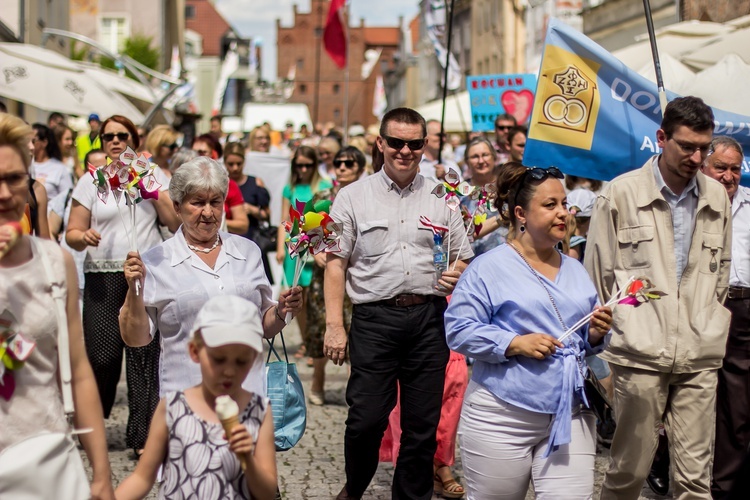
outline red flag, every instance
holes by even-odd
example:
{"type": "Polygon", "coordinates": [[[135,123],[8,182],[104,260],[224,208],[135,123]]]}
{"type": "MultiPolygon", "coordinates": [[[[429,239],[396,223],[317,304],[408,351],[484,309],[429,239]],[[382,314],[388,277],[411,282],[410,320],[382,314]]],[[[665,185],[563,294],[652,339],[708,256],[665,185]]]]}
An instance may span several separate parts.
{"type": "Polygon", "coordinates": [[[326,51],[338,67],[343,69],[346,65],[347,55],[347,43],[343,20],[343,8],[346,2],[345,0],[332,0],[329,9],[323,37],[324,46],[326,51]]]}

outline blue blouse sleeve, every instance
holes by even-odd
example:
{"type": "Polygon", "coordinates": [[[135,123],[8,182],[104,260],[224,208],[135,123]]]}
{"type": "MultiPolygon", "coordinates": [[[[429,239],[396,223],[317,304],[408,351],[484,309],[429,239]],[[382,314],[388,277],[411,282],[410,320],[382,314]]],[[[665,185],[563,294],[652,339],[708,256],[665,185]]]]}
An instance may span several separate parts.
{"type": "Polygon", "coordinates": [[[518,335],[491,323],[494,312],[499,305],[493,304],[485,282],[481,277],[480,267],[483,261],[475,261],[463,274],[452,295],[450,303],[445,313],[445,325],[447,341],[450,349],[484,362],[491,363],[503,363],[509,361],[505,354],[510,343],[518,335]]]}

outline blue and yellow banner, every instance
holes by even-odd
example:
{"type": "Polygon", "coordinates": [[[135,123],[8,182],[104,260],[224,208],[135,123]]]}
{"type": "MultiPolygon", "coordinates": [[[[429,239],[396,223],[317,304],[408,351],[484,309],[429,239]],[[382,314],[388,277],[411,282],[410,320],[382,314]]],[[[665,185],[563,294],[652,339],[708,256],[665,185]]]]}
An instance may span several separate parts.
{"type": "Polygon", "coordinates": [[[494,120],[500,114],[506,113],[515,117],[518,124],[522,125],[527,123],[530,117],[534,100],[534,91],[537,82],[535,74],[496,74],[492,75],[471,76],[467,77],[467,87],[470,100],[473,131],[494,131],[494,120]]]}
{"type": "MultiPolygon", "coordinates": [[[[554,18],[549,24],[524,156],[524,164],[531,166],[556,166],[567,174],[608,181],[621,174],[640,167],[653,155],[661,152],[655,137],[662,117],[656,85],[630,69],[593,41],[554,18]]],[[[715,120],[715,135],[728,135],[739,141],[745,152],[741,185],[750,186],[750,118],[713,108],[715,120]]],[[[668,101],[679,96],[673,93],[667,92],[668,101]]]]}

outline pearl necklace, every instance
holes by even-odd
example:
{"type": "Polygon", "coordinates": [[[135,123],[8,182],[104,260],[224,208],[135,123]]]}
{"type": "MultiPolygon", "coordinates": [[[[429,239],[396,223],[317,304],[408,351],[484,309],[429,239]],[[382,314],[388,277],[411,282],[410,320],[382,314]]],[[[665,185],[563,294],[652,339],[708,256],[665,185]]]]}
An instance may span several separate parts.
{"type": "Polygon", "coordinates": [[[219,245],[220,239],[218,232],[216,238],[216,239],[213,245],[209,248],[202,248],[194,246],[188,243],[187,245],[189,249],[194,251],[196,252],[200,252],[208,254],[209,253],[213,250],[219,245]]]}

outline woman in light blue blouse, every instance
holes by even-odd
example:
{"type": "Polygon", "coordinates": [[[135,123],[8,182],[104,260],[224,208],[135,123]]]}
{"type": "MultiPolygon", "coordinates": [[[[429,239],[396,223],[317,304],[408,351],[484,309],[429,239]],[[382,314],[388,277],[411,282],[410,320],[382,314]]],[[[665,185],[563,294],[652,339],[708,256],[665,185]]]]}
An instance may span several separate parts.
{"type": "Polygon", "coordinates": [[[584,357],[604,349],[612,320],[610,308],[597,306],[596,291],[582,265],[554,248],[565,237],[566,201],[559,169],[527,168],[516,162],[508,162],[497,179],[498,197],[496,203],[502,218],[510,224],[508,242],[478,257],[464,272],[454,292],[445,316],[448,347],[476,359],[471,381],[465,396],[459,428],[459,439],[469,499],[524,499],[532,477],[537,498],[572,499],[590,498],[593,494],[595,449],[595,416],[585,409],[584,379],[586,368],[584,357]],[[567,329],[593,310],[597,310],[591,320],[562,342],[558,340],[567,329]]]}

